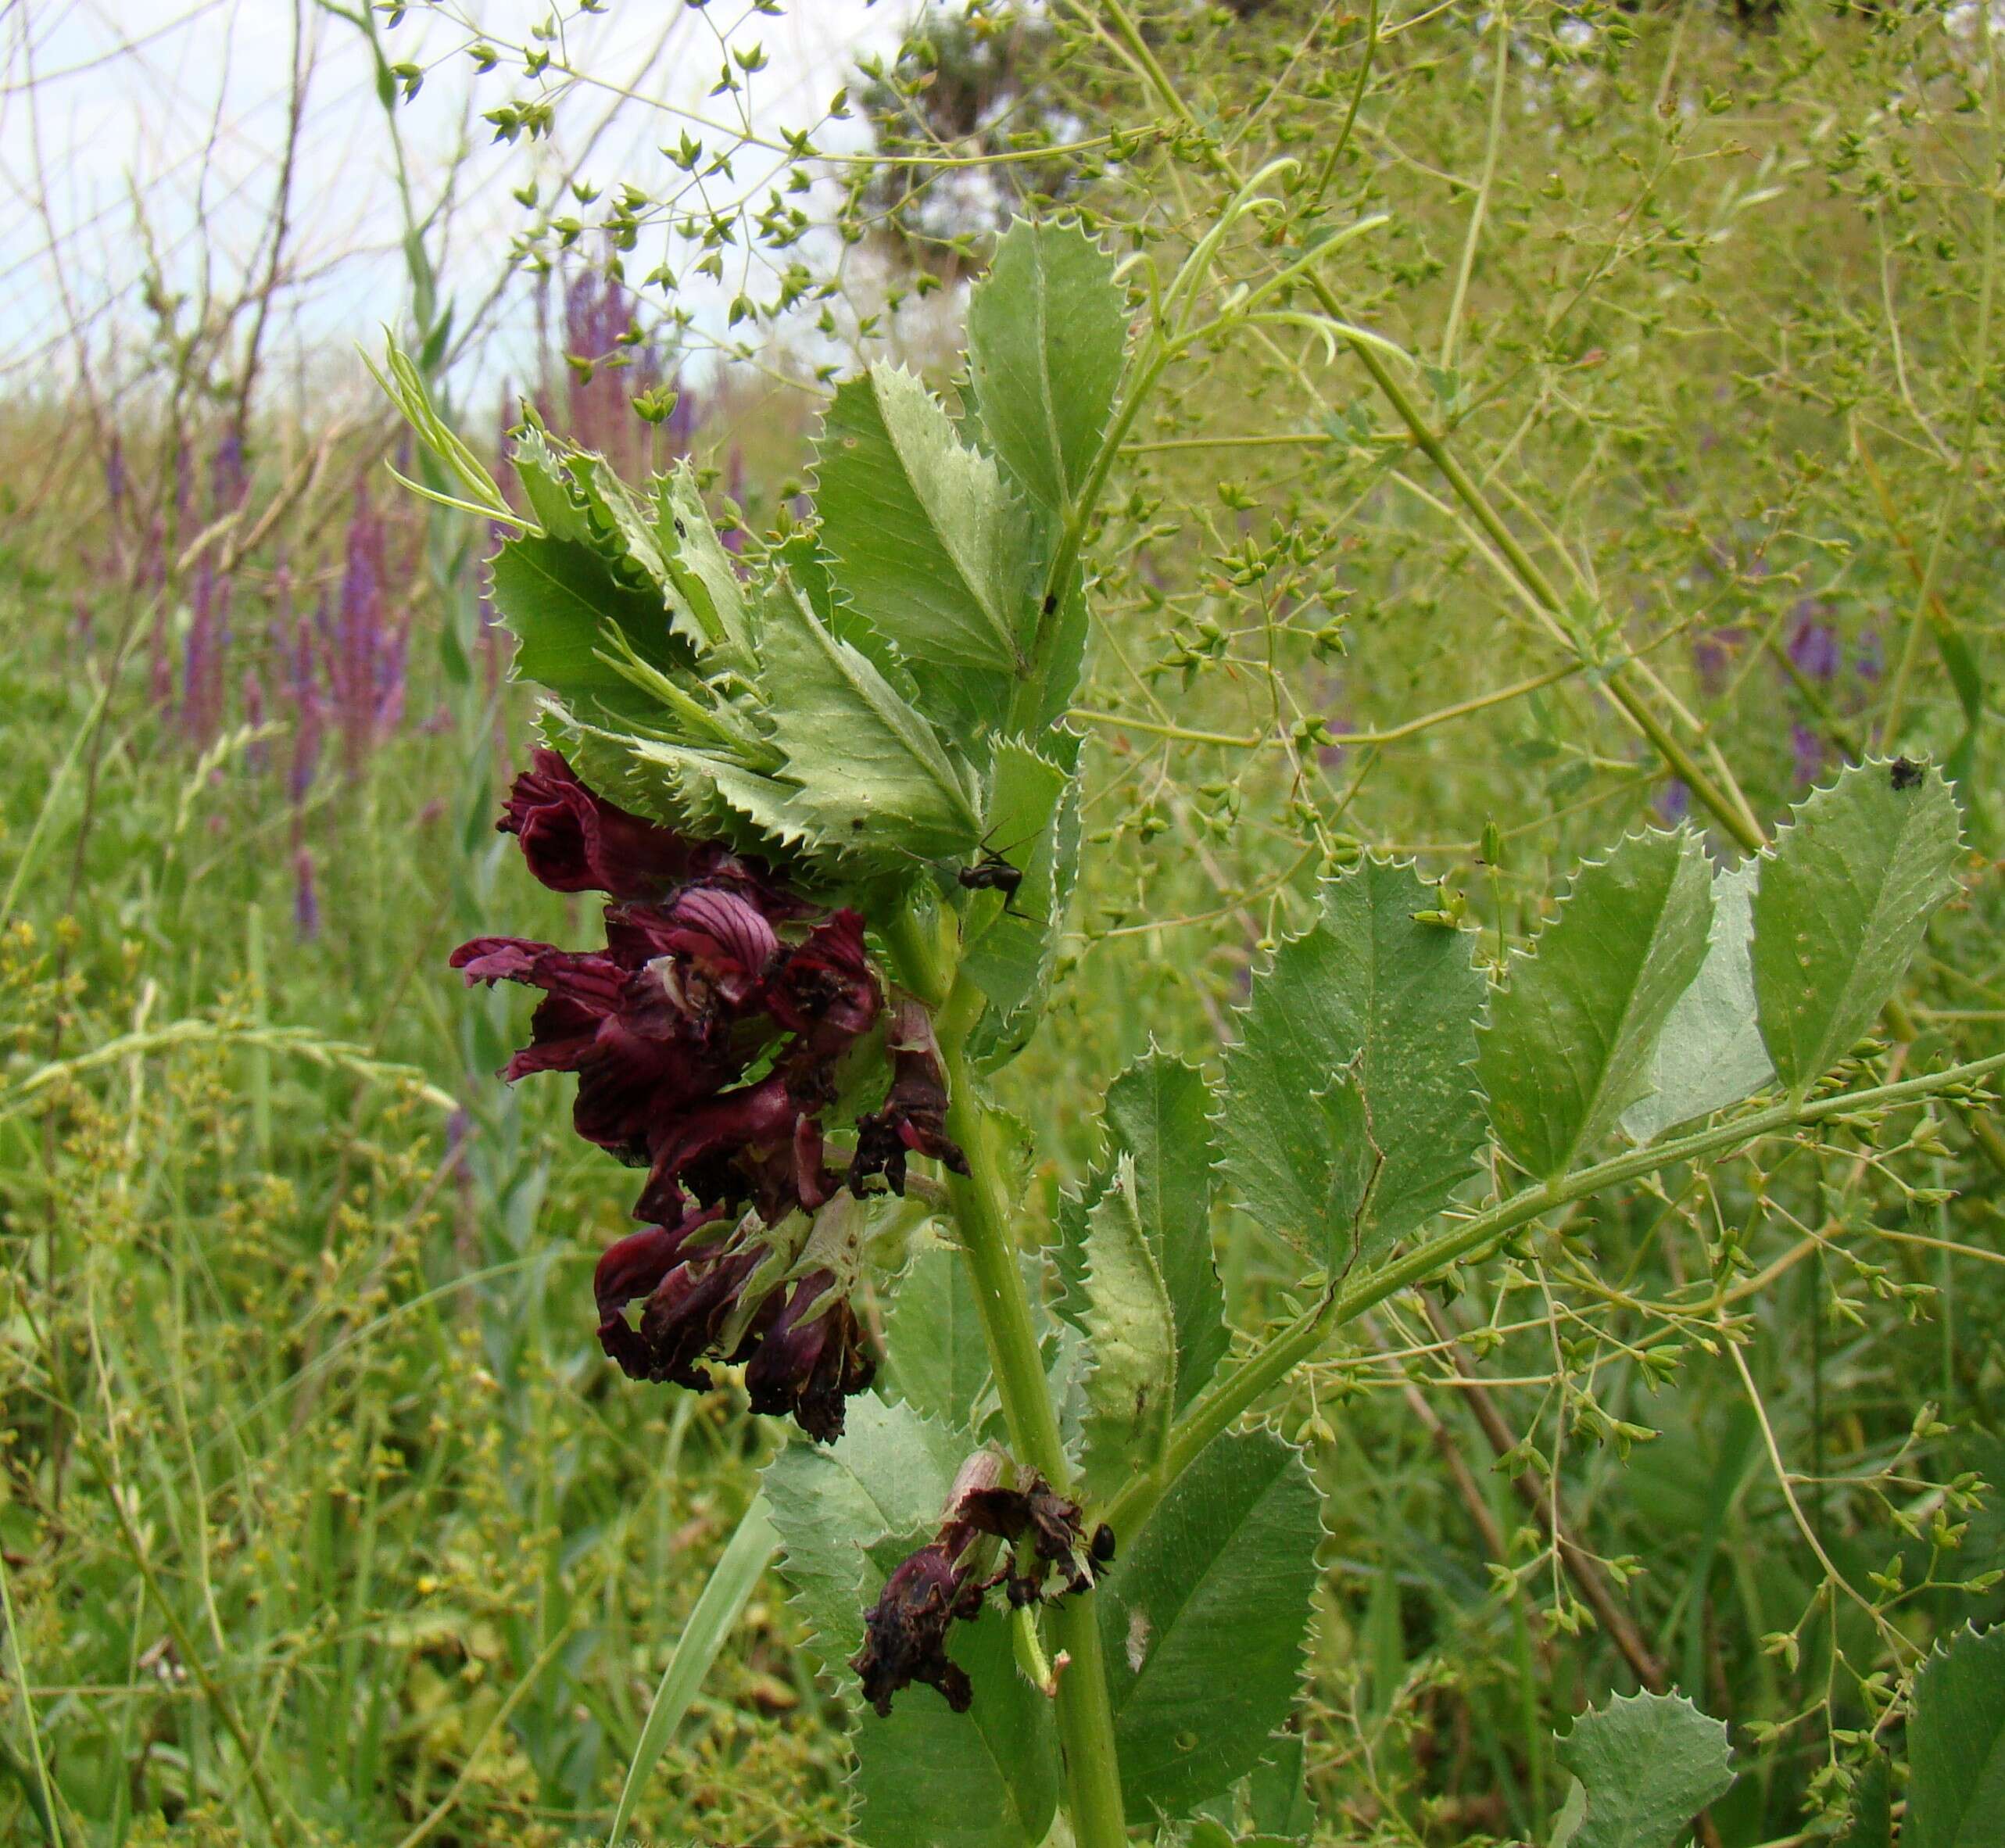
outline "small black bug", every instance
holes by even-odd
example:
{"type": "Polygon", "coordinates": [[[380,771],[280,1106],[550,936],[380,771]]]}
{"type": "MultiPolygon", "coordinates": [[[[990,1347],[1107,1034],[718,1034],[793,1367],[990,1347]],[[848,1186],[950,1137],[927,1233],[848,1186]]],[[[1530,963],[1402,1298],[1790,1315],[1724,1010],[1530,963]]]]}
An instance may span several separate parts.
{"type": "Polygon", "coordinates": [[[1042,613],[1047,617],[1054,613],[1058,600],[1055,593],[1050,593],[1044,597],[1042,606],[1042,613]]]}
{"type": "Polygon", "coordinates": [[[975,865],[961,868],[957,873],[958,882],[965,890],[1001,890],[1004,895],[1004,911],[1011,915],[1022,915],[1012,911],[1015,896],[1022,881],[1024,872],[994,850],[984,850],[981,858],[975,865]]]}
{"type": "Polygon", "coordinates": [[[1891,763],[1889,774],[1891,786],[1896,791],[1907,790],[1923,781],[1924,772],[1921,767],[1903,756],[1897,757],[1891,763]]]}
{"type": "Polygon", "coordinates": [[[1115,1536],[1111,1526],[1104,1522],[1097,1526],[1091,1537],[1090,1545],[1090,1557],[1097,1566],[1104,1567],[1112,1564],[1115,1558],[1116,1544],[1115,1536]]]}

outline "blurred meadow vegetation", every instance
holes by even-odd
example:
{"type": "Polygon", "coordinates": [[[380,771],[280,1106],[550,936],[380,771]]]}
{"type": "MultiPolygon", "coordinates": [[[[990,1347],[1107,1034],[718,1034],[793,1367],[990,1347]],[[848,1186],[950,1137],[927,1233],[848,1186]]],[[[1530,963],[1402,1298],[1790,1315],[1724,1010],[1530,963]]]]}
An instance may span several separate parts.
{"type": "MultiPolygon", "coordinates": [[[[1112,250],[1157,253],[1165,274],[1263,169],[1273,207],[1240,220],[1212,284],[1221,305],[1326,235],[1384,215],[1296,282],[1297,328],[1246,329],[1176,360],[1125,453],[1088,554],[1099,576],[1085,738],[1088,851],[1048,1031],[1000,1081],[1048,1155],[1026,1209],[1041,1223],[1097,1153],[1091,1126],[1108,1077],[1151,1041],[1214,1067],[1253,970],[1312,910],[1318,875],[1369,848],[1412,857],[1494,965],[1535,932],[1567,868],[1629,829],[1688,815],[1727,861],[1769,836],[1793,800],[1871,748],[1933,757],[1956,783],[1970,853],[1909,987],[1907,1026],[1860,1055],[1876,1077],[1996,1050],[2005,1019],[2000,894],[1999,230],[2005,48],[1980,7],[1683,0],[1627,6],[1417,1],[939,6],[921,13],[902,50],[826,76],[872,154],[728,128],[779,5],[692,14],[704,56],[725,59],[701,120],[664,108],[650,170],[574,174],[522,206],[515,285],[542,304],[533,397],[552,425],[636,472],[689,454],[721,521],[782,530],[829,379],[902,357],[944,389],[964,300],[1013,213],[1076,213],[1112,250]],[[1404,352],[1367,365],[1311,318],[1337,314],[1404,352]]],[[[176,299],[166,283],[79,323],[0,403],[0,1838],[51,1843],[555,1843],[603,1839],[657,1679],[757,1471],[782,1440],[729,1384],[700,1398],[625,1382],[593,1337],[589,1267],[623,1227],[626,1188],[563,1133],[567,1087],[504,1094],[492,1077],[521,1026],[507,995],[464,994],[444,957],[503,919],[575,940],[585,912],[526,879],[491,829],[499,792],[530,738],[482,596],[489,533],[404,495],[385,466],[417,467],[386,406],[348,388],[278,379],[261,306],[284,300],[283,223],[242,285],[176,299]]],[[[1318,1618],[1301,1733],[1316,1840],[1545,1841],[1566,1779],[1552,1735],[1609,1690],[1676,1685],[1733,1728],[1740,1780],[1703,1825],[1709,1843],[1817,1839],[1843,1811],[1868,1735],[1898,1726],[1902,1691],[1931,1644],[2005,1611],[2000,1162],[2005,1140],[1981,1109],[1914,1111],[1595,1203],[1435,1293],[1390,1302],[1296,1379],[1279,1426],[1305,1445],[1328,1497],[1318,1618]]],[[[797,1619],[769,1576],[650,1776],[632,1826],[643,1839],[775,1845],[845,1840],[840,1693],[797,1653],[797,1619]]],[[[491,458],[514,414],[461,363],[444,217],[414,202],[396,316],[468,441],[491,458]]],[[[560,13],[514,41],[475,4],[443,16],[455,59],[491,59],[491,124],[505,147],[584,106],[560,13]]],[[[1257,1330],[1287,1313],[1294,1268],[1278,1241],[1242,1215],[1215,1227],[1233,1320],[1257,1330]]],[[[358,100],[355,134],[387,149],[410,77],[402,9],[338,20],[381,48],[384,106],[358,100]]]]}

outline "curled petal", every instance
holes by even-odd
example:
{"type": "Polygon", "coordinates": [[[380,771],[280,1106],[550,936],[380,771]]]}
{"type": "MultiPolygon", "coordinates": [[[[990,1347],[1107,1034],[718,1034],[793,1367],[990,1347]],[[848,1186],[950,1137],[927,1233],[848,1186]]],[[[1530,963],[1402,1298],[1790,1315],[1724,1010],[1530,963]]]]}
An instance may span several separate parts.
{"type": "Polygon", "coordinates": [[[607,908],[608,939],[620,954],[651,962],[681,1012],[694,1015],[710,1008],[713,995],[733,1008],[742,1006],[753,994],[780,952],[779,940],[768,917],[742,893],[719,886],[692,886],[663,906],[628,905],[607,908]],[[699,980],[692,984],[679,972],[687,969],[699,980]]]}
{"type": "Polygon", "coordinates": [[[822,1308],[835,1279],[827,1271],[817,1271],[797,1282],[747,1367],[745,1381],[753,1412],[773,1416],[791,1415],[804,1431],[820,1442],[832,1442],[843,1433],[845,1398],[866,1389],[875,1374],[875,1362],[865,1348],[861,1328],[846,1299],[822,1308]]]}
{"type": "Polygon", "coordinates": [[[927,1012],[922,1005],[908,997],[900,997],[894,1017],[891,1043],[893,1080],[883,1108],[858,1119],[856,1152],[847,1176],[850,1190],[861,1198],[868,1180],[880,1173],[893,1192],[903,1196],[908,1155],[922,1155],[964,1176],[969,1173],[965,1154],[946,1132],[945,1122],[948,1099],[944,1073],[927,1012]]]}
{"type": "Polygon", "coordinates": [[[594,1298],[602,1320],[617,1314],[632,1301],[651,1295],[678,1262],[686,1245],[697,1231],[722,1218],[721,1208],[697,1210],[673,1227],[650,1227],[617,1241],[603,1252],[594,1271],[594,1298]]]}
{"type": "Polygon", "coordinates": [[[496,828],[517,836],[532,873],[547,886],[565,893],[598,889],[622,899],[657,897],[690,874],[696,850],[680,836],[603,800],[585,786],[557,751],[540,748],[534,753],[532,768],[517,777],[496,828]]]}
{"type": "Polygon", "coordinates": [[[817,1061],[830,1063],[874,1024],[881,1003],[878,985],[865,950],[863,918],[852,909],[836,911],[791,951],[768,986],[767,1003],[775,1019],[797,1035],[817,1061]]]}
{"type": "Polygon", "coordinates": [[[449,966],[462,971],[467,986],[506,980],[539,988],[551,994],[562,994],[603,1016],[618,1010],[627,987],[628,972],[618,962],[603,954],[568,952],[533,940],[496,937],[474,938],[456,948],[449,959],[449,966]]]}
{"type": "Polygon", "coordinates": [[[651,1155],[650,1177],[635,1211],[643,1219],[678,1217],[687,1192],[709,1202],[736,1201],[745,1198],[753,1177],[752,1169],[784,1148],[790,1157],[800,1106],[789,1094],[785,1076],[776,1071],[754,1085],[723,1094],[657,1124],[651,1155]]]}
{"type": "Polygon", "coordinates": [[[744,1284],[758,1266],[761,1254],[755,1249],[686,1261],[673,1268],[646,1302],[637,1333],[616,1316],[614,1327],[625,1330],[631,1340],[607,1339],[607,1329],[601,1326],[602,1345],[630,1377],[669,1382],[700,1390],[708,1388],[711,1377],[699,1363],[713,1348],[744,1284]]]}

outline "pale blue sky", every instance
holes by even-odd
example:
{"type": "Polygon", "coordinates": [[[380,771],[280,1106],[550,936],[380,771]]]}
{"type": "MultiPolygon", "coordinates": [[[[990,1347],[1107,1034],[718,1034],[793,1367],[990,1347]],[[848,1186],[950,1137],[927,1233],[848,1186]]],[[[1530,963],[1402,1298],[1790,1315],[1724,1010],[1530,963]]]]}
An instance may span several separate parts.
{"type": "MultiPolygon", "coordinates": [[[[206,266],[225,294],[255,252],[268,211],[284,134],[294,28],[293,0],[0,0],[0,384],[17,385],[70,370],[72,311],[88,321],[102,348],[116,323],[129,344],[149,235],[172,291],[193,291],[206,266]]],[[[730,124],[733,99],[707,95],[717,78],[721,32],[733,45],[761,45],[770,63],[751,82],[753,120],[763,132],[816,121],[858,48],[890,45],[908,8],[891,0],[789,0],[782,18],[763,17],[729,0],[697,12],[675,0],[611,0],[604,15],[567,27],[571,59],[607,87],[571,93],[552,142],[496,146],[478,113],[525,90],[519,66],[477,79],[463,55],[467,19],[493,37],[517,39],[550,12],[549,0],[414,0],[404,23],[385,38],[391,55],[428,67],[422,93],[401,115],[420,196],[435,195],[462,145],[471,144],[449,235],[449,286],[463,303],[485,295],[525,217],[511,189],[565,169],[592,130],[605,124],[583,172],[603,188],[628,177],[650,184],[674,176],[657,150],[696,116],[730,124]]],[[[360,34],[304,0],[313,72],[302,139],[288,267],[295,281],[275,331],[277,357],[346,353],[400,306],[405,289],[391,156],[360,34]]],[[[739,163],[740,184],[759,181],[778,158],[739,163]]]]}

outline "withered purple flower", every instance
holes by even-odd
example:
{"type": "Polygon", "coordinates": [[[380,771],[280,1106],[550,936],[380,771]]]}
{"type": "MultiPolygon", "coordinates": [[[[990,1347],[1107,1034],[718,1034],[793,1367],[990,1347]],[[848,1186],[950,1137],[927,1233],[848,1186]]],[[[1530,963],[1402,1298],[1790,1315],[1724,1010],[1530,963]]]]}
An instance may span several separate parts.
{"type": "Polygon", "coordinates": [[[1035,1471],[1026,1473],[1019,1488],[994,1486],[971,1491],[962,1497],[958,1513],[972,1529],[1011,1542],[1029,1541],[1033,1567],[1028,1573],[1010,1572],[1008,1590],[1012,1605],[1028,1604],[1040,1598],[1047,1569],[1056,1566],[1065,1591],[1079,1592],[1091,1587],[1094,1560],[1077,1504],[1058,1495],[1035,1471]]]}
{"type": "Polygon", "coordinates": [[[972,1703],[972,1688],[965,1671],[948,1657],[944,1644],[952,1621],[973,1618],[980,1610],[986,1585],[965,1566],[957,1566],[946,1542],[936,1541],[919,1549],[897,1565],[866,1620],[866,1642],[850,1664],[860,1677],[864,1695],[880,1717],[889,1718],[894,1694],[916,1681],[935,1687],[955,1713],[965,1713],[972,1703]]]}
{"type": "Polygon", "coordinates": [[[790,1415],[807,1434],[822,1442],[832,1442],[843,1429],[843,1399],[866,1388],[875,1374],[875,1360],[865,1347],[861,1327],[850,1302],[837,1295],[830,1299],[836,1280],[830,1273],[817,1270],[795,1284],[747,1364],[744,1379],[753,1412],[774,1416],[790,1415]]]}

